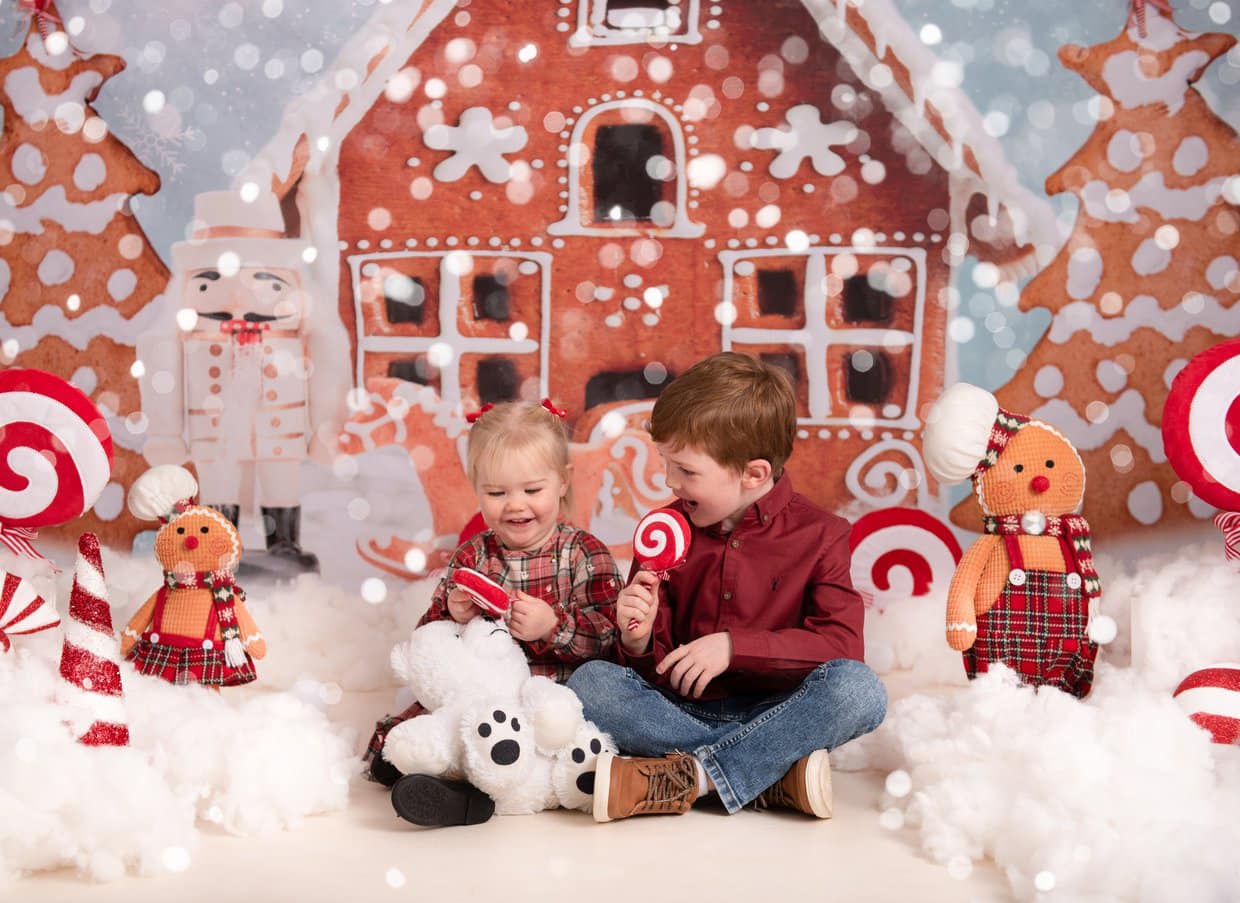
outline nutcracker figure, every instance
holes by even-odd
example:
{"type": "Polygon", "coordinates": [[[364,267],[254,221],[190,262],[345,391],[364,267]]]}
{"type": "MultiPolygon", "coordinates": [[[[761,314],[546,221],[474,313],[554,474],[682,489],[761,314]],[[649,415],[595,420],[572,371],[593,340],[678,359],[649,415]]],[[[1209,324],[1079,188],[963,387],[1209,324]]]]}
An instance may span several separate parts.
{"type": "Polygon", "coordinates": [[[247,201],[236,190],[198,194],[190,239],[172,246],[173,275],[166,298],[176,317],[168,333],[147,335],[137,345],[145,369],[140,381],[143,407],[150,421],[144,455],[151,464],[177,464],[189,457],[197,469],[201,501],[237,525],[243,500],[256,497],[262,513],[267,543],[266,556],[246,556],[246,564],[281,575],[318,570],[317,558],[300,547],[300,467],[308,453],[324,463],[331,462],[350,384],[347,340],[333,299],[316,291],[308,266],[314,255],[308,242],[286,237],[279,201],[269,192],[247,201]]]}

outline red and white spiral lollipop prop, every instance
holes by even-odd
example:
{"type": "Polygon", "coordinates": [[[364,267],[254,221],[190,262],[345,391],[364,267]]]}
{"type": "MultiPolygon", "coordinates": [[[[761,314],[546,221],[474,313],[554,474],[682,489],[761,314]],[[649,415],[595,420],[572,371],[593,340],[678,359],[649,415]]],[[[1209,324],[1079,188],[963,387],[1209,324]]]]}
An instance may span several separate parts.
{"type": "Polygon", "coordinates": [[[1211,347],[1193,358],[1174,379],[1163,411],[1162,430],[1164,445],[1169,463],[1197,497],[1225,512],[1214,520],[1224,533],[1228,559],[1240,557],[1240,508],[1240,339],[1231,339],[1211,347]]]}
{"type": "MultiPolygon", "coordinates": [[[[683,515],[671,508],[660,508],[650,512],[640,520],[636,528],[633,541],[634,557],[640,568],[651,572],[660,580],[666,580],[670,571],[685,562],[690,547],[691,537],[690,525],[683,515]]],[[[631,631],[640,625],[637,619],[631,619],[626,628],[631,631]]]]}
{"type": "Polygon", "coordinates": [[[867,606],[883,610],[889,602],[928,594],[933,586],[946,590],[962,556],[961,546],[950,528],[932,515],[917,509],[896,507],[871,512],[856,520],[850,535],[851,574],[854,587],[861,595],[867,606]]]}
{"type": "Polygon", "coordinates": [[[111,475],[112,439],[105,419],[85,394],[58,376],[40,370],[12,369],[0,372],[0,541],[17,553],[34,558],[43,558],[31,545],[37,528],[69,522],[89,510],[106,486],[111,475]]]}
{"type": "Polygon", "coordinates": [[[467,568],[459,568],[453,572],[452,579],[453,585],[470,595],[479,607],[499,617],[507,617],[510,610],[511,598],[507,590],[501,585],[480,572],[467,568]]]}

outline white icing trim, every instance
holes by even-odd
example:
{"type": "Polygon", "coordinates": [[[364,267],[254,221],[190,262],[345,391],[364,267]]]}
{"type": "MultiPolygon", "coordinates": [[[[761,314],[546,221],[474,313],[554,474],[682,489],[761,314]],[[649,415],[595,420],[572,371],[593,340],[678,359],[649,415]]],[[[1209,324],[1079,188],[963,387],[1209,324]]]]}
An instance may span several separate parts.
{"type": "Polygon", "coordinates": [[[1096,424],[1084,420],[1068,402],[1058,398],[1050,400],[1032,412],[1031,416],[1041,421],[1052,421],[1061,425],[1070,442],[1078,449],[1093,450],[1101,447],[1122,429],[1147,452],[1154,463],[1165,463],[1166,456],[1162,441],[1161,428],[1148,422],[1145,416],[1146,400],[1136,389],[1129,389],[1111,403],[1105,420],[1096,424]]]}
{"type": "Polygon", "coordinates": [[[964,622],[960,622],[952,623],[950,622],[945,626],[948,631],[975,633],[977,632],[977,628],[976,624],[971,624],[964,622]]]}
{"type": "Polygon", "coordinates": [[[52,186],[38,196],[31,204],[20,207],[13,206],[10,196],[6,194],[0,212],[13,231],[20,234],[41,235],[45,231],[43,221],[53,221],[67,233],[87,233],[99,236],[122,209],[129,196],[122,192],[114,193],[101,199],[84,202],[68,202],[64,184],[52,186]]]}
{"type": "Polygon", "coordinates": [[[33,348],[48,336],[59,337],[79,351],[83,351],[92,339],[102,336],[122,345],[134,346],[140,336],[151,330],[159,323],[162,305],[158,303],[160,295],[144,306],[130,319],[124,319],[117,309],[109,305],[98,305],[76,317],[67,317],[64,310],[57,304],[43,304],[35,313],[30,324],[22,326],[11,325],[0,311],[0,333],[8,339],[17,340],[20,349],[33,348]]]}
{"type": "Polygon", "coordinates": [[[122,631],[124,635],[131,638],[136,640],[141,639],[141,634],[131,629],[130,627],[126,626],[122,631]]]}
{"type": "Polygon", "coordinates": [[[1072,302],[1063,306],[1054,316],[1046,338],[1057,344],[1066,343],[1077,332],[1087,332],[1096,343],[1106,346],[1115,346],[1128,341],[1139,328],[1150,328],[1175,341],[1182,341],[1189,330],[1195,327],[1206,327],[1220,336],[1240,335],[1240,303],[1225,308],[1214,296],[1199,294],[1203,309],[1190,313],[1182,302],[1171,309],[1163,309],[1155,298],[1149,295],[1139,295],[1130,300],[1119,317],[1102,317],[1092,303],[1082,301],[1072,302]]]}
{"type": "Polygon", "coordinates": [[[925,510],[931,507],[926,469],[921,454],[915,446],[905,440],[882,440],[872,444],[849,464],[845,477],[846,486],[855,498],[872,507],[884,507],[895,503],[906,496],[910,490],[901,484],[900,479],[908,468],[890,460],[877,463],[862,476],[868,465],[877,457],[892,452],[900,453],[907,458],[918,478],[916,487],[917,507],[925,510]],[[878,488],[886,486],[888,479],[894,479],[897,487],[890,492],[882,495],[869,491],[866,486],[878,488]]]}
{"type": "Polygon", "coordinates": [[[243,641],[243,645],[248,646],[252,643],[266,640],[260,632],[256,632],[243,641]]]}
{"type": "Polygon", "coordinates": [[[665,26],[634,28],[620,28],[607,24],[608,0],[578,0],[578,23],[576,31],[569,38],[570,46],[578,47],[660,43],[669,42],[687,45],[701,43],[702,36],[699,30],[700,0],[682,0],[681,6],[666,8],[663,12],[675,11],[683,15],[675,30],[665,26]]]}
{"type": "Polygon", "coordinates": [[[42,129],[64,104],[74,104],[84,107],[88,96],[102,84],[103,78],[99,72],[93,71],[81,72],[73,76],[69,87],[64,91],[54,95],[47,94],[42,87],[37,69],[33,65],[11,70],[5,79],[4,91],[11,101],[14,112],[34,128],[42,129]]]}

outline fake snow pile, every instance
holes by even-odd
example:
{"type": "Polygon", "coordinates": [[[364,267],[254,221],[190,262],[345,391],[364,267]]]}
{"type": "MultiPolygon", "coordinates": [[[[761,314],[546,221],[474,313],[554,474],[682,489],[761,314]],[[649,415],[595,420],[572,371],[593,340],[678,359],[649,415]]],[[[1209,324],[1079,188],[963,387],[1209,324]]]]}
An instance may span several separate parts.
{"type": "MultiPolygon", "coordinates": [[[[881,729],[831,755],[838,769],[876,768],[889,773],[880,819],[886,827],[914,826],[925,853],[963,879],[983,856],[1004,869],[1015,897],[1028,901],[1052,890],[1054,900],[1225,900],[1240,896],[1240,863],[1234,852],[1240,842],[1240,748],[1212,745],[1206,732],[1192,724],[1170,694],[1184,675],[1215,662],[1240,660],[1240,622],[1234,609],[1240,572],[1223,562],[1219,539],[1169,554],[1099,561],[1104,578],[1103,610],[1119,621],[1121,641],[1103,648],[1093,692],[1083,703],[1059,691],[1021,687],[1010,670],[1001,667],[958,692],[913,695],[893,704],[881,729]],[[1134,627],[1130,649],[1126,639],[1128,623],[1134,627]]],[[[867,644],[890,644],[923,679],[939,675],[940,657],[913,632],[924,629],[942,645],[942,606],[925,600],[935,618],[918,608],[884,613],[903,620],[888,638],[867,636],[867,644]]],[[[960,657],[948,654],[957,670],[960,657]]]]}

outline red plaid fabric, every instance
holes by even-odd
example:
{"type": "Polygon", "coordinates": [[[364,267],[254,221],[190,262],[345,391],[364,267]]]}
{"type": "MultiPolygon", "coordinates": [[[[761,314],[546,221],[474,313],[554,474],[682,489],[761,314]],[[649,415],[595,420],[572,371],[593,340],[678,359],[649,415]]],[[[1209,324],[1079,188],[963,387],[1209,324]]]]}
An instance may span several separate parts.
{"type": "Polygon", "coordinates": [[[204,649],[200,646],[193,647],[151,642],[144,638],[132,647],[127,657],[141,674],[155,676],[171,683],[182,685],[195,683],[210,686],[239,686],[256,680],[256,674],[248,655],[244,664],[236,669],[225,663],[223,648],[204,649]]]}
{"type": "MultiPolygon", "coordinates": [[[[977,618],[977,635],[973,646],[962,654],[969,679],[987,671],[990,663],[1002,663],[1015,670],[1023,682],[1035,686],[1050,685],[1083,699],[1092,686],[1094,661],[1099,647],[1088,638],[1089,602],[1081,587],[1073,589],[1068,583],[1069,574],[1025,569],[1016,535],[1002,534],[1013,570],[999,598],[991,609],[977,618]]],[[[1067,541],[1061,537],[1060,541],[1068,554],[1067,541]]]]}
{"type": "MultiPolygon", "coordinates": [[[[447,597],[455,568],[475,569],[511,590],[517,589],[549,603],[556,612],[560,624],[550,642],[527,643],[514,638],[526,653],[532,674],[564,683],[580,663],[591,659],[608,657],[616,639],[615,601],[623,585],[616,564],[607,547],[590,533],[561,523],[546,544],[535,552],[517,552],[504,549],[489,529],[474,535],[457,549],[432,597],[431,605],[416,626],[450,618],[447,608],[447,597]]],[[[398,715],[388,715],[377,722],[363,758],[368,765],[380,753],[388,733],[398,723],[427,711],[416,702],[398,715]]]]}
{"type": "Polygon", "coordinates": [[[544,546],[533,552],[520,552],[504,549],[490,529],[475,535],[456,550],[432,598],[431,606],[418,625],[450,618],[446,602],[454,570],[461,567],[475,569],[511,590],[520,590],[553,606],[560,624],[550,642],[518,642],[525,651],[532,673],[564,683],[579,664],[588,660],[608,657],[616,639],[615,601],[623,585],[615,563],[607,547],[590,533],[561,523],[544,546]]]}

